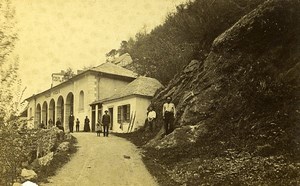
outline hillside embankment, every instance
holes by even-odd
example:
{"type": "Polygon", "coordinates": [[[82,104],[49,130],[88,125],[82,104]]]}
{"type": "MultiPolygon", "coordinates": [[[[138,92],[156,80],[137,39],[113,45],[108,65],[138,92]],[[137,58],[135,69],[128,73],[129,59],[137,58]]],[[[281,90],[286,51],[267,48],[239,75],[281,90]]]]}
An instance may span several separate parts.
{"type": "Polygon", "coordinates": [[[161,113],[162,104],[167,96],[171,96],[178,110],[177,117],[175,121],[175,130],[170,134],[164,137],[162,127],[164,122],[159,117],[157,121],[158,127],[154,133],[150,133],[146,128],[128,136],[135,143],[145,148],[145,161],[150,169],[160,170],[152,172],[162,185],[300,185],[300,160],[299,156],[300,148],[300,131],[299,127],[300,113],[300,2],[295,0],[268,0],[243,17],[230,28],[216,38],[208,55],[203,61],[193,60],[169,83],[167,87],[156,94],[153,104],[158,113],[161,113]],[[169,177],[164,180],[161,175],[169,177]]]}

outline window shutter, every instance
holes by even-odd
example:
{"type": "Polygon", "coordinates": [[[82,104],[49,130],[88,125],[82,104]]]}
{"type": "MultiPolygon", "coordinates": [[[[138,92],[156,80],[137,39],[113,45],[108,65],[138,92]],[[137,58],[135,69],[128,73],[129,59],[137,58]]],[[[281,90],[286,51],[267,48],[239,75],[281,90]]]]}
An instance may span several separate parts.
{"type": "Polygon", "coordinates": [[[117,117],[118,123],[121,123],[121,106],[118,106],[118,112],[117,117]]]}

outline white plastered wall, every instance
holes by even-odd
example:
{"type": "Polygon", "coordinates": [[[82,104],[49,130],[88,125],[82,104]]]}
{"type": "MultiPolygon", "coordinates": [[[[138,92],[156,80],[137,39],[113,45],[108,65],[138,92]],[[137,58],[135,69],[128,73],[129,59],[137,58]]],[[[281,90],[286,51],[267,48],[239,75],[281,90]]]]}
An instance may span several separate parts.
{"type": "Polygon", "coordinates": [[[132,96],[134,97],[127,97],[115,100],[110,101],[103,103],[103,111],[110,109],[108,108],[113,108],[113,116],[111,116],[113,119],[113,132],[127,132],[129,123],[123,123],[123,130],[120,129],[120,125],[118,122],[117,118],[118,106],[120,106],[130,104],[130,118],[132,118],[132,115],[135,115],[135,120],[132,131],[136,130],[143,126],[146,118],[147,116],[147,109],[150,103],[150,99],[148,98],[141,97],[137,96],[132,96]]]}

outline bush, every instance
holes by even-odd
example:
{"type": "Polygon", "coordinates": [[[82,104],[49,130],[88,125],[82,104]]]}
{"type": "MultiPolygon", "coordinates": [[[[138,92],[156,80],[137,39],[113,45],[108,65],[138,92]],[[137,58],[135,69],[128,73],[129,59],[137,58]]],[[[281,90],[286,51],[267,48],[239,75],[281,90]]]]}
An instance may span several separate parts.
{"type": "MultiPolygon", "coordinates": [[[[57,135],[58,129],[54,127],[55,128],[49,129],[29,129],[17,130],[16,128],[6,127],[2,127],[0,130],[0,179],[0,185],[8,185],[13,183],[17,179],[20,174],[22,166],[22,163],[29,164],[33,163],[38,158],[43,156],[49,153],[54,151],[60,141],[57,139],[57,135]]],[[[35,169],[40,168],[45,169],[45,167],[36,166],[38,167],[32,167],[35,169]]],[[[34,170],[38,172],[40,170],[34,170]]]]}

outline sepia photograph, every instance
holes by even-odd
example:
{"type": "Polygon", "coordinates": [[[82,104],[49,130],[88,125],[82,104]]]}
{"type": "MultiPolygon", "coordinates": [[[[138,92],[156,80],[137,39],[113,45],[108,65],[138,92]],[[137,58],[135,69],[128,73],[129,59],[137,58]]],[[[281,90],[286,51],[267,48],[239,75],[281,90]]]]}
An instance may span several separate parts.
{"type": "Polygon", "coordinates": [[[0,186],[287,186],[300,186],[300,0],[0,0],[0,186]]]}

